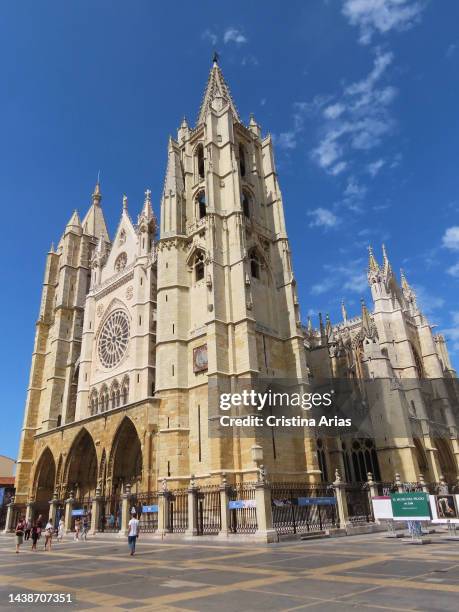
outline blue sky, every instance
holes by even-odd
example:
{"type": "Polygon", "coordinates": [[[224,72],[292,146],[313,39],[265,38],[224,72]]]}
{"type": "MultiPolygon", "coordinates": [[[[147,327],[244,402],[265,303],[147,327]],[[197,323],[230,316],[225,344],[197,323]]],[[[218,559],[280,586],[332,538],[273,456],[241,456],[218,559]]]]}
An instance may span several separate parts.
{"type": "Polygon", "coordinates": [[[168,134],[174,134],[184,114],[194,124],[215,49],[220,53],[221,65],[243,120],[253,111],[264,132],[274,134],[277,161],[303,316],[321,311],[338,321],[341,297],[345,299],[350,314],[358,313],[360,296],[368,296],[365,277],[367,246],[371,242],[380,258],[380,244],[385,241],[394,269],[404,268],[430,320],[448,336],[456,367],[459,363],[459,162],[459,5],[454,1],[379,0],[232,2],[231,11],[216,1],[161,3],[146,1],[28,1],[3,2],[0,11],[0,140],[2,147],[0,174],[4,244],[1,371],[3,392],[0,454],[16,456],[46,253],[52,240],[57,242],[74,208],[85,214],[97,174],[100,168],[104,211],[112,233],[120,215],[123,192],[128,195],[131,214],[137,216],[146,187],[151,187],[157,211],[163,181],[168,134]]]}

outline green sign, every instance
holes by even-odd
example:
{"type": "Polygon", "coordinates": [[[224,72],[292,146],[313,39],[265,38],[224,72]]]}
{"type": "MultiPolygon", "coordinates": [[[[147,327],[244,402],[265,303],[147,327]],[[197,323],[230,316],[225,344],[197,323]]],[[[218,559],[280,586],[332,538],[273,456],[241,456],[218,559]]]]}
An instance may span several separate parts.
{"type": "Polygon", "coordinates": [[[430,520],[431,518],[428,494],[423,492],[413,492],[409,493],[395,493],[390,495],[393,515],[394,519],[403,520],[430,520]]]}

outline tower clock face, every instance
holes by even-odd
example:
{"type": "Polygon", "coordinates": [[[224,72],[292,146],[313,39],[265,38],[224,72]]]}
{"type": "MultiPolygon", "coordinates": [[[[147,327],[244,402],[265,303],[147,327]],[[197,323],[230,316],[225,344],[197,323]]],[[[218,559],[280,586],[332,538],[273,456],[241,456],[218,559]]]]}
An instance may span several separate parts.
{"type": "Polygon", "coordinates": [[[109,315],[103,326],[99,336],[98,345],[98,353],[101,364],[107,368],[113,368],[119,363],[125,354],[129,343],[129,320],[127,314],[122,310],[116,310],[109,315]]]}

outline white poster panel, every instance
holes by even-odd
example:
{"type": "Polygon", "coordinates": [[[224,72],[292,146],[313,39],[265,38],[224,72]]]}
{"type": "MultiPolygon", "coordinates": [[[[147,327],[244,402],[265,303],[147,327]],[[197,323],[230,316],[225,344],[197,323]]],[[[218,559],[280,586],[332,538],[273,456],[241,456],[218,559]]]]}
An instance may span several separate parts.
{"type": "Polygon", "coordinates": [[[432,513],[432,522],[440,524],[454,523],[459,524],[459,495],[449,494],[442,494],[438,495],[429,495],[429,501],[432,513]]]}
{"type": "Polygon", "coordinates": [[[384,496],[380,496],[378,497],[373,497],[372,499],[373,511],[375,519],[393,519],[392,506],[390,497],[384,496]]]}

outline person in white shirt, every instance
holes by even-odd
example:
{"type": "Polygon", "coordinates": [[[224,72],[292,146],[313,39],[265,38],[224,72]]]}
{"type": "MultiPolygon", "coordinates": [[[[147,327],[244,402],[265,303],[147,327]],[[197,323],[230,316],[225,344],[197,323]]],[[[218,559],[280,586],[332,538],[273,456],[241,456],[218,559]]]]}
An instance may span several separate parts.
{"type": "Polygon", "coordinates": [[[130,549],[130,554],[132,557],[135,553],[135,548],[137,537],[138,539],[140,525],[139,521],[136,517],[136,514],[133,514],[129,522],[128,540],[128,544],[130,549]]]}

